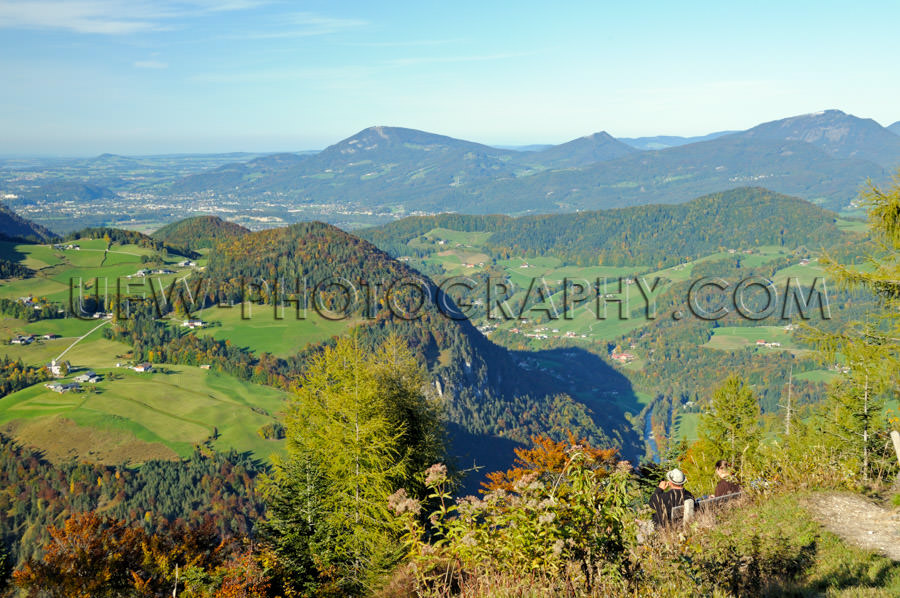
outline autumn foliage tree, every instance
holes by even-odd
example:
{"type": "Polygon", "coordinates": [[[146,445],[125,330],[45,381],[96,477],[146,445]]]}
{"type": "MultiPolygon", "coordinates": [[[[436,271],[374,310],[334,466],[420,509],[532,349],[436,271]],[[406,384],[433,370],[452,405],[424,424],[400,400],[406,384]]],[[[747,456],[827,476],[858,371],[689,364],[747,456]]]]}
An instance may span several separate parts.
{"type": "Polygon", "coordinates": [[[80,598],[131,597],[152,598],[169,596],[176,585],[176,570],[182,571],[178,595],[187,598],[253,598],[266,596],[269,585],[268,572],[261,567],[253,554],[243,550],[236,538],[222,538],[217,532],[213,521],[209,519],[197,525],[176,524],[152,534],[141,527],[103,516],[92,511],[71,516],[61,527],[51,527],[42,559],[30,559],[12,575],[15,585],[29,598],[80,598]]]}
{"type": "Polygon", "coordinates": [[[122,522],[102,517],[92,512],[70,517],[61,528],[55,527],[50,529],[51,540],[45,547],[46,552],[42,560],[27,562],[22,569],[14,573],[14,582],[28,597],[69,598],[89,598],[118,597],[133,592],[136,584],[141,585],[143,581],[140,574],[143,557],[142,545],[147,539],[146,533],[138,528],[126,526],[122,522]]]}
{"type": "Polygon", "coordinates": [[[536,435],[531,438],[533,446],[529,448],[514,448],[516,457],[511,468],[506,471],[500,471],[487,474],[488,482],[481,482],[486,491],[504,490],[511,491],[518,480],[527,474],[536,474],[540,477],[545,477],[550,474],[561,475],[569,461],[569,454],[574,446],[584,454],[591,469],[597,472],[608,472],[615,464],[617,449],[606,449],[591,447],[586,439],[579,440],[569,431],[567,441],[556,441],[548,437],[536,435]]]}

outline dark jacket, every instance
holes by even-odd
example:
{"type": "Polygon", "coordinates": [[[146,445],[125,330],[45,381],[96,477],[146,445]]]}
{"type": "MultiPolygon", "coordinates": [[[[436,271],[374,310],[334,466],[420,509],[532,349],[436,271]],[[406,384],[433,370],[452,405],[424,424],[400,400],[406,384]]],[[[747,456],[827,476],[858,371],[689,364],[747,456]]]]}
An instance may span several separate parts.
{"type": "Polygon", "coordinates": [[[657,487],[649,502],[649,506],[654,509],[653,520],[654,524],[658,527],[670,524],[672,520],[672,508],[683,505],[685,501],[689,499],[693,500],[694,496],[688,491],[683,489],[670,489],[665,491],[657,487]]]}
{"type": "Polygon", "coordinates": [[[741,487],[736,483],[728,479],[720,479],[715,489],[715,497],[718,497],[739,492],[741,492],[741,487]]]}

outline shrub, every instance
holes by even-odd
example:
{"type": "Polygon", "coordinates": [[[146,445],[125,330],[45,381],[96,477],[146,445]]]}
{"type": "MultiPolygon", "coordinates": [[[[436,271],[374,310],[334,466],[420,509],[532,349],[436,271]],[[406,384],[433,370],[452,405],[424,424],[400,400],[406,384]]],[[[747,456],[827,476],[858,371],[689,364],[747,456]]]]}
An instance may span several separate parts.
{"type": "Polygon", "coordinates": [[[465,583],[486,574],[532,580],[532,585],[561,588],[576,587],[591,591],[624,587],[631,568],[630,552],[637,544],[638,516],[633,508],[639,495],[635,481],[626,465],[610,473],[594,467],[593,458],[580,447],[572,447],[561,473],[523,472],[510,489],[489,490],[482,498],[469,497],[453,502],[449,496],[446,468],[437,464],[426,472],[425,485],[439,506],[429,517],[427,526],[418,518],[422,505],[401,490],[391,496],[389,504],[407,530],[405,537],[411,559],[411,571],[418,589],[442,595],[465,583]]]}

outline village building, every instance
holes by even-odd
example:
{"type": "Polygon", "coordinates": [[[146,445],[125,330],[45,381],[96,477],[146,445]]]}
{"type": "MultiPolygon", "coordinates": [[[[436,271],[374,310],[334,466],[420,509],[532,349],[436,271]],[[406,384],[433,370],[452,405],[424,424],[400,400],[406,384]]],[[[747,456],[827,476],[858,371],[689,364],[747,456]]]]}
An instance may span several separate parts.
{"type": "Polygon", "coordinates": [[[62,394],[63,393],[80,389],[80,384],[73,382],[62,384],[64,383],[54,383],[46,384],[45,387],[52,391],[62,394]]]}
{"type": "Polygon", "coordinates": [[[71,368],[71,364],[67,361],[59,362],[57,360],[53,360],[48,364],[46,366],[47,368],[53,376],[57,377],[61,377],[67,374],[71,368]]]}
{"type": "Polygon", "coordinates": [[[73,380],[80,383],[95,383],[100,380],[100,376],[93,371],[89,369],[88,371],[75,377],[73,380]]]}

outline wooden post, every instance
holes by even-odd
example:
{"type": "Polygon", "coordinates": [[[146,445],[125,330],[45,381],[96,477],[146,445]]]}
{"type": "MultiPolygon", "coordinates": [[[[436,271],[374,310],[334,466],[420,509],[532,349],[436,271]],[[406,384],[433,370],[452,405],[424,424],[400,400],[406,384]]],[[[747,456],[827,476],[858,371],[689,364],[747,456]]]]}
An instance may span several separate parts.
{"type": "Polygon", "coordinates": [[[894,430],[891,432],[891,436],[895,450],[896,455],[899,463],[900,461],[900,432],[894,430]]]}
{"type": "Polygon", "coordinates": [[[791,365],[789,376],[788,389],[788,396],[786,410],[786,418],[785,422],[786,426],[786,436],[790,436],[791,421],[792,411],[792,370],[793,366],[791,365]]]}
{"type": "Polygon", "coordinates": [[[686,526],[693,517],[694,513],[695,501],[692,499],[688,499],[684,502],[683,525],[686,526]]]}

